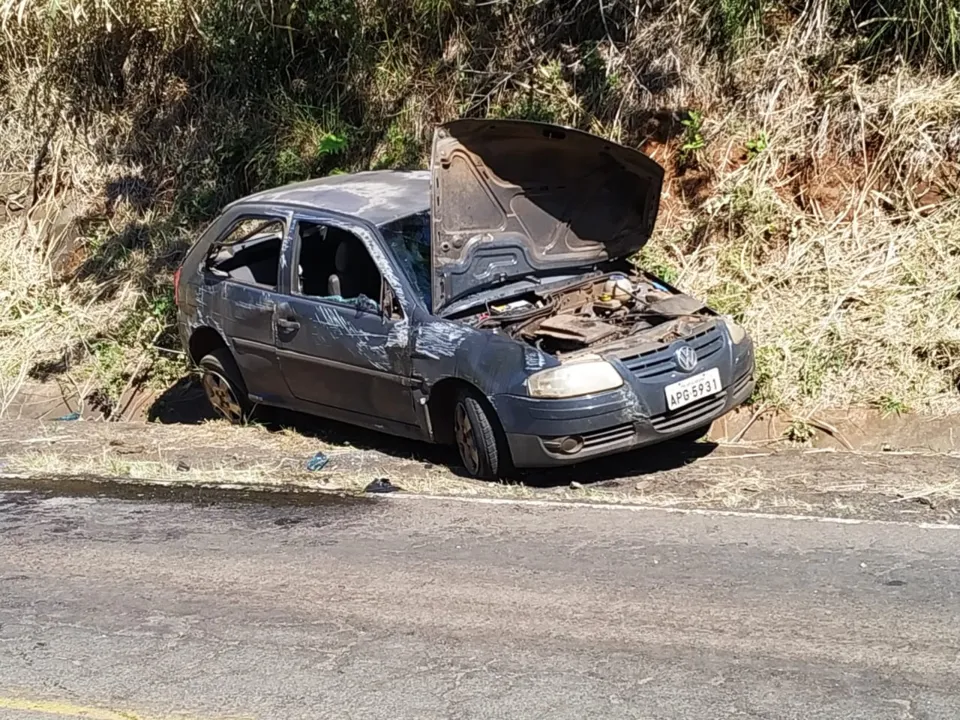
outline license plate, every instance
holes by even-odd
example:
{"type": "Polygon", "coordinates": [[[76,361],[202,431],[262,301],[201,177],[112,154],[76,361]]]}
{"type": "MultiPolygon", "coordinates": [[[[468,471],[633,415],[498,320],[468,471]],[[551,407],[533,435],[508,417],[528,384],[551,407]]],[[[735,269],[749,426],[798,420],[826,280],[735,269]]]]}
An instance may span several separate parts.
{"type": "Polygon", "coordinates": [[[715,368],[667,386],[665,390],[668,409],[673,410],[683,407],[700,399],[720,393],[723,389],[718,368],[715,368]]]}

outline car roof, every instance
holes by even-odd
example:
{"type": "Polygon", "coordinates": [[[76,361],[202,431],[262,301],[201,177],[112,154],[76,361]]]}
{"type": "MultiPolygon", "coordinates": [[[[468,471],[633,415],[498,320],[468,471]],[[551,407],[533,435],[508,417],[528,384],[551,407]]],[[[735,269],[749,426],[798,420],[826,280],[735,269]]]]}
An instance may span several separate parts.
{"type": "Polygon", "coordinates": [[[264,204],[312,210],[327,210],[359,218],[376,225],[383,225],[406,216],[430,210],[430,171],[367,171],[358,173],[334,175],[279,187],[259,192],[235,201],[229,206],[264,204]]]}

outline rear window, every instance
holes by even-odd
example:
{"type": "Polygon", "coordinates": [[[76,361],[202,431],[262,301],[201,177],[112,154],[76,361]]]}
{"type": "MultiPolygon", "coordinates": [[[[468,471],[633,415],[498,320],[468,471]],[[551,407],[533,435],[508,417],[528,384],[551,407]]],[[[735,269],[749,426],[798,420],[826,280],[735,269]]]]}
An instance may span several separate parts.
{"type": "Polygon", "coordinates": [[[215,275],[228,277],[234,281],[266,289],[277,289],[279,277],[279,263],[286,226],[283,220],[277,218],[251,216],[239,219],[225,236],[211,245],[206,257],[205,270],[215,275]]]}
{"type": "Polygon", "coordinates": [[[284,224],[282,220],[273,218],[260,218],[248,217],[240,220],[223,239],[213,245],[216,247],[230,246],[249,241],[255,241],[276,238],[282,239],[284,224]]]}

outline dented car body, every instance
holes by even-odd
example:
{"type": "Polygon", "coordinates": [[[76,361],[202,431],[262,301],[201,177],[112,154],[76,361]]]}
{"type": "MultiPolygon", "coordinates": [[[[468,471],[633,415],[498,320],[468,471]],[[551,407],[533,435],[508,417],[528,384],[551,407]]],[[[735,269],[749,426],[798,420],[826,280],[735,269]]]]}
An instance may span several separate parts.
{"type": "Polygon", "coordinates": [[[656,222],[663,170],[645,155],[582,132],[530,122],[462,120],[437,128],[430,171],[362,173],[330,177],[255,194],[229,205],[189,251],[175,279],[180,331],[185,349],[204,372],[204,389],[218,413],[238,422],[257,404],[280,406],[420,440],[456,444],[469,473],[493,478],[514,467],[563,465],[695,433],[748,398],[754,388],[753,344],[743,330],[702,303],[632,265],[628,259],[648,241],[656,222]]]}

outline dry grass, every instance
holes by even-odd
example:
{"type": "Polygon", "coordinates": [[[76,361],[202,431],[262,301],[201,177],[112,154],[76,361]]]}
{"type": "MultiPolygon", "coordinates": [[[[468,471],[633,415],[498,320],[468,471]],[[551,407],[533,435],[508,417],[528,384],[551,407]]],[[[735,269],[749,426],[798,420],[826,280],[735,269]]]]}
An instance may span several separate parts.
{"type": "Polygon", "coordinates": [[[343,469],[314,473],[306,472],[299,458],[280,457],[261,463],[209,463],[205,465],[187,466],[165,460],[130,459],[105,450],[101,455],[78,456],[49,450],[27,452],[9,457],[4,473],[41,477],[95,477],[148,484],[202,486],[229,488],[273,488],[287,486],[334,492],[359,493],[378,475],[390,476],[404,491],[417,494],[522,498],[532,498],[537,492],[521,485],[484,484],[462,479],[446,470],[439,468],[427,471],[420,469],[415,473],[406,473],[400,463],[381,462],[376,471],[343,469]]]}
{"type": "MultiPolygon", "coordinates": [[[[660,230],[644,260],[744,322],[758,340],[762,401],[806,417],[825,406],[873,405],[941,414],[960,412],[960,200],[956,199],[960,138],[960,76],[945,74],[952,52],[935,53],[944,42],[901,47],[902,55],[941,65],[905,65],[885,53],[863,56],[872,37],[900,37],[876,22],[859,32],[844,25],[841,3],[809,3],[798,16],[778,14],[751,0],[725,3],[668,2],[637,15],[623,3],[604,3],[603,13],[574,4],[526,3],[457,10],[434,0],[349,4],[325,25],[291,10],[288,17],[261,3],[17,2],[0,3],[0,110],[0,191],[8,208],[0,221],[0,413],[37,365],[81,394],[109,405],[133,382],[168,382],[180,371],[170,330],[169,273],[184,243],[223,201],[263,185],[341,169],[421,163],[432,123],[461,114],[530,117],[577,125],[647,150],[669,169],[660,230]],[[75,262],[54,261],[62,229],[76,239],[75,262]],[[348,152],[323,150],[330,133],[347,139],[348,152]],[[263,55],[263,68],[244,63],[245,42],[263,55]],[[129,183],[150,187],[150,202],[139,202],[129,183]],[[337,48],[335,61],[316,53],[324,46],[337,48]],[[107,198],[120,179],[123,193],[107,198]]],[[[922,0],[909,0],[904,18],[927,17],[922,0]]]]}

